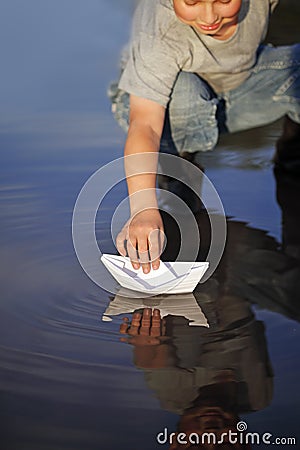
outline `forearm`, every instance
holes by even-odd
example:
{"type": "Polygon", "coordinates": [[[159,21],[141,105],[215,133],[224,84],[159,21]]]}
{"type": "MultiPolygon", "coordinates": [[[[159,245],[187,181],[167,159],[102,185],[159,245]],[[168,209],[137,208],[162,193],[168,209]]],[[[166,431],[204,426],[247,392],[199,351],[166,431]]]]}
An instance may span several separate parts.
{"type": "Polygon", "coordinates": [[[159,267],[159,259],[162,249],[164,240],[162,219],[158,209],[156,194],[156,179],[159,147],[164,122],[165,112],[164,107],[152,101],[130,95],[130,124],[124,152],[126,178],[128,187],[131,217],[117,237],[117,246],[120,253],[129,256],[135,269],[139,268],[141,263],[145,274],[150,271],[150,262],[154,270],[159,267]]]}
{"type": "Polygon", "coordinates": [[[156,184],[157,165],[160,140],[160,135],[147,124],[143,124],[138,121],[133,121],[130,125],[126,142],[124,154],[125,158],[125,168],[128,191],[130,198],[131,213],[133,214],[145,208],[157,208],[157,203],[155,190],[156,184]]]}

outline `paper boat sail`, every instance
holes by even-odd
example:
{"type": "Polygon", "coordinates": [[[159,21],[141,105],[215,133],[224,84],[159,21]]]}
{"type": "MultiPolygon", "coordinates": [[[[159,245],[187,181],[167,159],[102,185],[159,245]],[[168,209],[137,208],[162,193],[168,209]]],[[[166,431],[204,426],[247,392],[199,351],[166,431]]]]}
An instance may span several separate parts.
{"type": "Polygon", "coordinates": [[[144,274],[141,268],[137,270],[133,269],[132,265],[129,258],[117,255],[103,254],[101,258],[102,262],[119,284],[123,287],[131,290],[149,294],[168,294],[191,293],[195,288],[208,268],[209,262],[160,262],[160,266],[158,270],[151,270],[148,274],[144,274]]]}
{"type": "Polygon", "coordinates": [[[189,320],[189,326],[200,326],[209,327],[207,319],[192,293],[186,294],[162,295],[151,297],[141,298],[137,299],[130,296],[130,292],[122,288],[108,306],[102,317],[103,322],[112,320],[111,316],[113,316],[132,313],[137,310],[146,308],[159,309],[162,318],[168,315],[184,317],[189,320]]]}

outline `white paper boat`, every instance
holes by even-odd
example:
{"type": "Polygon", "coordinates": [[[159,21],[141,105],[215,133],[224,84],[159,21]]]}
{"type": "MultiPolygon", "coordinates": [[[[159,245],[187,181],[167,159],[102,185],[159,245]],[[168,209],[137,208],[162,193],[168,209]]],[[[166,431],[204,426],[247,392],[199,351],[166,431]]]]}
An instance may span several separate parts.
{"type": "Polygon", "coordinates": [[[133,269],[129,258],[117,255],[103,254],[101,260],[105,266],[120,285],[125,288],[143,293],[152,294],[164,294],[191,293],[195,288],[208,268],[209,262],[160,262],[160,266],[158,270],[151,270],[148,274],[144,274],[141,268],[137,270],[133,269]]]}
{"type": "Polygon", "coordinates": [[[154,297],[138,298],[140,299],[130,297],[130,292],[122,288],[108,306],[102,317],[102,321],[110,321],[112,320],[111,316],[132,313],[137,310],[146,308],[159,309],[162,318],[168,315],[178,316],[182,316],[190,321],[189,326],[202,326],[209,327],[207,319],[203,313],[193,294],[162,295],[154,297]]]}

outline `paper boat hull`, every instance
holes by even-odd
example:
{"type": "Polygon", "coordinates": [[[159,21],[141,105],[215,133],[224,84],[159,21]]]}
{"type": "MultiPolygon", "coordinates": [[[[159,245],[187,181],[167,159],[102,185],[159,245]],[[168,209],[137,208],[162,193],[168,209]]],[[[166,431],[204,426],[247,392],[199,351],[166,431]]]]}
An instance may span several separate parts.
{"type": "Polygon", "coordinates": [[[132,267],[129,258],[115,255],[105,255],[101,256],[101,260],[110,273],[121,286],[128,289],[150,295],[163,294],[183,294],[192,292],[200,281],[209,266],[209,262],[173,262],[161,263],[161,267],[156,271],[151,270],[150,274],[144,274],[141,269],[135,271],[132,267]]]}

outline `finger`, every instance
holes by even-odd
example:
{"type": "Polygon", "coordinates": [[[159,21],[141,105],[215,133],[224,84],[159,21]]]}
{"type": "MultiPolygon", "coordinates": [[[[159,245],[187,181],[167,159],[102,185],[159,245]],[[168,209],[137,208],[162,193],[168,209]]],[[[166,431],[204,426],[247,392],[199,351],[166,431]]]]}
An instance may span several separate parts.
{"type": "Polygon", "coordinates": [[[118,251],[122,256],[126,256],[127,254],[126,245],[125,247],[126,237],[126,230],[123,228],[119,234],[117,235],[116,242],[117,249],[118,251]]]}
{"type": "Polygon", "coordinates": [[[139,270],[140,266],[138,259],[137,248],[137,244],[136,240],[133,239],[128,237],[127,242],[127,249],[128,255],[131,261],[133,268],[137,270],[138,268],[139,270]]]}
{"type": "Polygon", "coordinates": [[[138,335],[140,325],[141,321],[141,317],[142,317],[140,313],[137,312],[133,314],[132,319],[131,325],[128,331],[128,334],[132,336],[138,335]]]}
{"type": "Polygon", "coordinates": [[[142,266],[143,273],[148,274],[150,272],[151,268],[150,263],[148,263],[140,265],[142,266]]]}
{"type": "Polygon", "coordinates": [[[130,328],[128,330],[128,335],[133,336],[137,336],[139,333],[139,327],[134,326],[130,326],[130,328]]]}
{"type": "Polygon", "coordinates": [[[142,316],[140,312],[135,312],[132,317],[131,327],[132,326],[140,326],[141,322],[141,318],[142,316]]]}
{"type": "Polygon", "coordinates": [[[150,325],[151,321],[152,311],[150,307],[146,308],[144,308],[142,318],[142,326],[149,325],[150,325]]]}
{"type": "Polygon", "coordinates": [[[148,240],[142,239],[144,240],[139,240],[138,245],[138,255],[140,263],[141,263],[142,269],[145,274],[150,272],[151,268],[150,263],[149,251],[148,246],[148,240]]]}
{"type": "Polygon", "coordinates": [[[126,334],[129,327],[129,322],[128,324],[129,320],[128,317],[122,318],[123,322],[120,326],[119,332],[122,334],[126,334]]]}
{"type": "Polygon", "coordinates": [[[128,324],[124,323],[120,325],[119,332],[122,334],[127,334],[127,333],[129,326],[128,324]]]}
{"type": "Polygon", "coordinates": [[[145,308],[143,312],[143,314],[141,322],[140,334],[143,335],[149,335],[151,322],[151,317],[152,313],[151,308],[145,308]]]}
{"type": "Polygon", "coordinates": [[[157,260],[152,261],[151,266],[152,264],[152,269],[154,270],[158,270],[160,265],[160,259],[155,259],[157,260]]]}
{"type": "Polygon", "coordinates": [[[149,240],[149,254],[153,269],[158,269],[159,267],[159,260],[164,248],[164,244],[166,241],[165,236],[163,231],[159,229],[158,229],[151,231],[148,238],[149,240]]]}
{"type": "Polygon", "coordinates": [[[159,326],[160,326],[161,322],[161,317],[160,310],[156,308],[153,310],[152,319],[152,325],[159,326]]]}
{"type": "Polygon", "coordinates": [[[151,332],[150,331],[151,336],[160,336],[161,334],[161,322],[162,324],[160,312],[158,309],[154,309],[152,317],[152,321],[151,332]]]}

